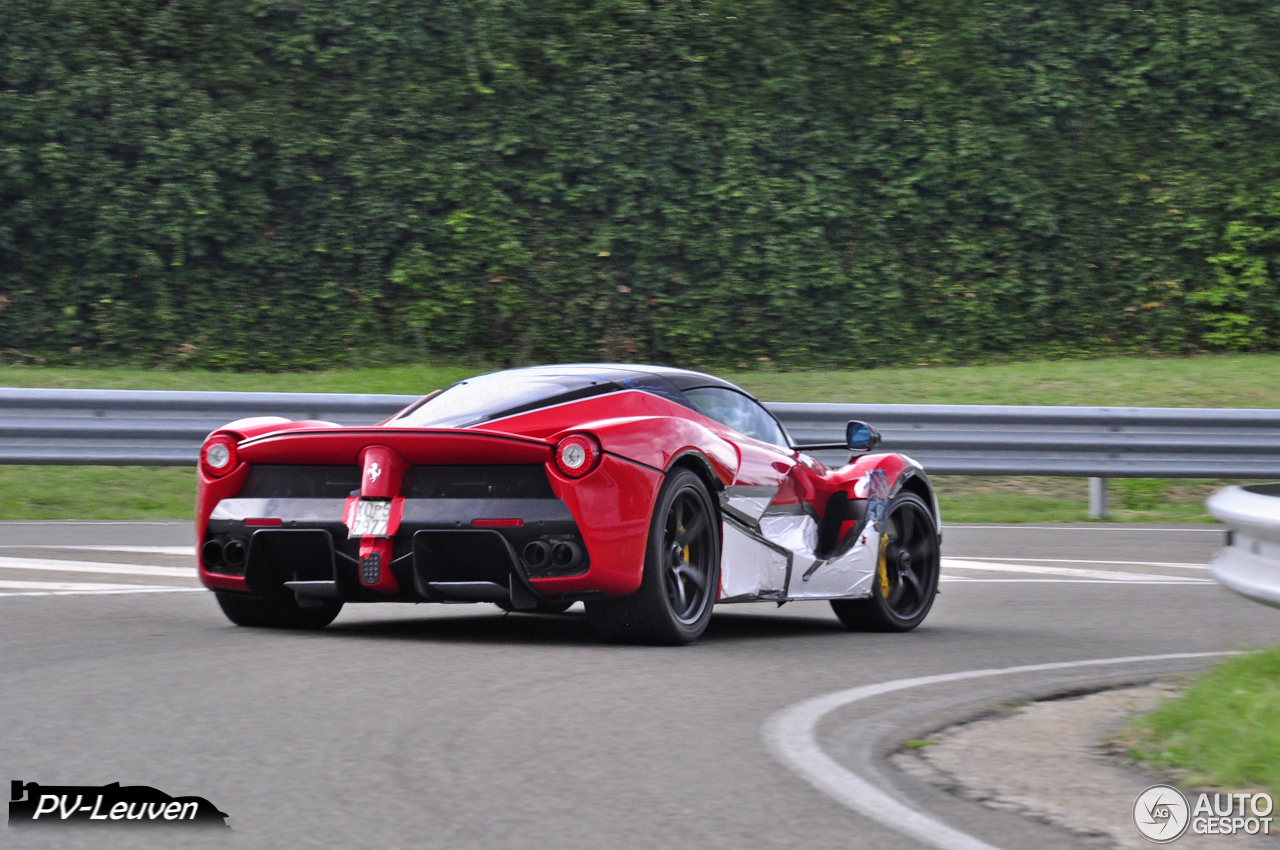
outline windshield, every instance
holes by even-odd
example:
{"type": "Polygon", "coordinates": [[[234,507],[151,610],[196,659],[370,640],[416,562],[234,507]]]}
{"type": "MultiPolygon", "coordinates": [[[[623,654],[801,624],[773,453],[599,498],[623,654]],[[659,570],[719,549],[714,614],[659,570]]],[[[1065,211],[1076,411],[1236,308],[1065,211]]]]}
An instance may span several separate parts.
{"type": "Polygon", "coordinates": [[[464,427],[534,409],[616,390],[619,386],[598,377],[571,374],[557,375],[523,373],[517,370],[480,376],[462,381],[428,398],[416,407],[394,420],[394,424],[421,427],[464,427]]]}

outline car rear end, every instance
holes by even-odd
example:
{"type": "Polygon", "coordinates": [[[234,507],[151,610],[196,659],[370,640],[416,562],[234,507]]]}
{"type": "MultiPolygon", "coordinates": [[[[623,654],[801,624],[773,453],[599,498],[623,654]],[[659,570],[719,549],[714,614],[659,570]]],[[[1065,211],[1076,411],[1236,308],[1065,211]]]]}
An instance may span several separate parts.
{"type": "Polygon", "coordinates": [[[197,511],[201,578],[207,587],[225,593],[259,597],[293,596],[296,600],[494,602],[514,608],[630,592],[636,542],[642,553],[647,513],[634,510],[635,493],[657,487],[657,476],[635,464],[605,455],[590,434],[541,439],[465,429],[363,428],[305,428],[244,435],[229,427],[211,436],[202,453],[197,511]]]}

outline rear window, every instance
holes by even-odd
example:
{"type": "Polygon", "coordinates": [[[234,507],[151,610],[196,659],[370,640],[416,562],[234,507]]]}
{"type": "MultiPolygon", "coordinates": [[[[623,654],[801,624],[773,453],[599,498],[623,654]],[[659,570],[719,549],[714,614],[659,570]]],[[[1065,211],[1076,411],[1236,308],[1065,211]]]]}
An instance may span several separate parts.
{"type": "Polygon", "coordinates": [[[419,427],[443,427],[460,428],[548,406],[619,390],[619,385],[602,379],[573,374],[555,375],[540,374],[532,375],[515,372],[501,372],[464,380],[430,397],[426,401],[394,420],[394,424],[419,427]]]}
{"type": "Polygon", "coordinates": [[[741,433],[758,440],[785,448],[789,446],[789,441],[777,420],[755,401],[742,393],[719,387],[688,388],[684,392],[694,407],[704,415],[741,433]]]}

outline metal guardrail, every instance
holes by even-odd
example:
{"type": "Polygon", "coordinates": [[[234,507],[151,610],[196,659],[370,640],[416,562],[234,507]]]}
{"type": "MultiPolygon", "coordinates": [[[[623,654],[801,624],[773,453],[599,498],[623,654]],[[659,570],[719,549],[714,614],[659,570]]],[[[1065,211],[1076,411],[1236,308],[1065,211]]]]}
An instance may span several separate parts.
{"type": "Polygon", "coordinates": [[[933,474],[966,475],[1036,475],[1114,478],[1139,477],[1257,478],[1280,477],[1280,410],[1020,406],[771,404],[771,408],[798,442],[837,439],[846,419],[862,419],[881,430],[883,448],[911,455],[933,474]]]}
{"type": "Polygon", "coordinates": [[[1211,514],[1230,528],[1229,544],[1216,555],[1211,567],[1212,575],[1226,587],[1249,598],[1276,607],[1280,607],[1280,483],[1229,487],[1217,492],[1206,501],[1211,514]]]}
{"type": "MultiPolygon", "coordinates": [[[[864,419],[882,432],[882,449],[903,452],[917,459],[934,475],[1046,475],[1103,477],[1192,477],[1259,478],[1280,477],[1280,411],[1265,410],[776,403],[768,405],[800,443],[841,441],[847,419],[864,419]]],[[[0,388],[0,464],[194,465],[201,442],[210,431],[236,418],[261,415],[330,420],[342,424],[372,424],[413,402],[414,396],[271,393],[238,393],[0,388]]]]}
{"type": "Polygon", "coordinates": [[[203,439],[213,430],[233,420],[253,416],[281,416],[292,419],[320,419],[349,425],[370,424],[386,418],[418,398],[383,394],[268,393],[31,389],[0,388],[0,464],[114,465],[195,465],[203,439]]]}

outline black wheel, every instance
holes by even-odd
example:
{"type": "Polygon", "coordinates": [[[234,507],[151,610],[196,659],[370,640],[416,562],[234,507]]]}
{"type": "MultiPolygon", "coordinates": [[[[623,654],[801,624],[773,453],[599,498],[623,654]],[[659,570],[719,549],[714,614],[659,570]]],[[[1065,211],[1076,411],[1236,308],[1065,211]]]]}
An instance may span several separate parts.
{"type": "Polygon", "coordinates": [[[219,606],[229,620],[239,626],[293,629],[320,629],[331,623],[341,610],[343,602],[331,599],[318,599],[314,605],[300,606],[290,595],[268,598],[221,592],[215,592],[219,606]]]}
{"type": "Polygon", "coordinates": [[[704,485],[694,472],[681,468],[669,474],[659,493],[649,533],[641,586],[634,594],[618,599],[586,602],[586,611],[594,628],[605,638],[624,642],[673,645],[685,644],[699,637],[706,629],[719,587],[720,531],[714,506],[704,485]]]}
{"type": "Polygon", "coordinates": [[[574,604],[572,601],[568,602],[538,602],[534,608],[530,609],[518,609],[513,607],[509,602],[503,601],[496,601],[495,605],[505,611],[513,613],[527,613],[553,615],[563,613],[574,604]]]}
{"type": "Polygon", "coordinates": [[[915,628],[925,619],[936,596],[939,578],[940,558],[936,524],[929,508],[921,498],[911,492],[902,492],[890,502],[881,554],[871,596],[861,599],[832,601],[831,606],[841,621],[853,630],[904,632],[915,628]]]}

